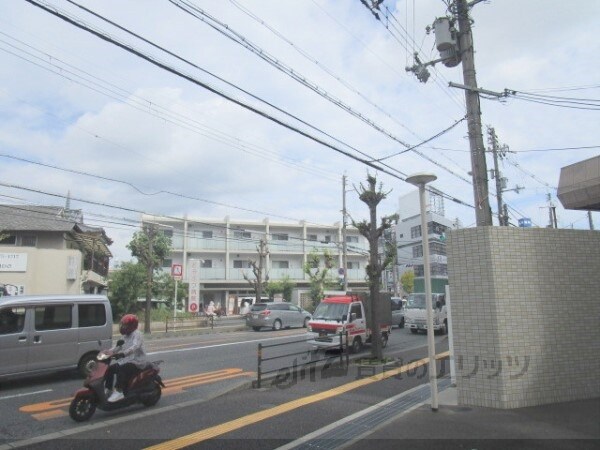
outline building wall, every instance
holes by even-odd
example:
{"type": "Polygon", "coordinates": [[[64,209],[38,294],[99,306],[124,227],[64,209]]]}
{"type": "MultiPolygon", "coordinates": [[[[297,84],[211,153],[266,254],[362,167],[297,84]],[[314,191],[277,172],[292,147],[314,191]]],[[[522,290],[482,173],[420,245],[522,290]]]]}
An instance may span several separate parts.
{"type": "Polygon", "coordinates": [[[600,396],[600,341],[598,337],[600,310],[600,232],[591,231],[529,228],[479,227],[448,232],[448,264],[452,311],[454,349],[457,372],[458,399],[460,404],[501,408],[516,408],[600,396]]]}
{"type": "MultiPolygon", "coordinates": [[[[229,299],[236,296],[252,294],[252,288],[243,276],[244,272],[253,279],[252,270],[246,266],[249,260],[258,260],[257,248],[261,239],[266,239],[268,246],[268,253],[264,262],[271,281],[287,277],[300,288],[308,286],[310,280],[303,270],[307,257],[314,250],[320,254],[325,250],[329,251],[334,259],[331,275],[333,279],[338,280],[338,268],[342,266],[341,224],[318,226],[303,223],[273,223],[266,219],[262,221],[233,221],[227,217],[223,220],[197,218],[193,219],[167,219],[155,216],[144,215],[141,220],[167,225],[172,235],[172,250],[162,270],[168,272],[172,263],[183,265],[185,282],[188,262],[192,259],[210,260],[212,267],[202,267],[199,272],[201,288],[200,290],[201,302],[207,304],[209,300],[225,302],[234,305],[229,299]],[[207,232],[212,238],[205,237],[207,232]],[[236,263],[242,267],[234,267],[236,263]]],[[[365,285],[368,243],[365,238],[359,235],[358,230],[350,227],[347,234],[354,241],[348,244],[348,261],[351,265],[348,271],[349,284],[353,287],[365,285]]]]}
{"type": "Polygon", "coordinates": [[[29,247],[10,247],[0,246],[0,254],[27,254],[27,263],[25,269],[16,271],[8,270],[0,270],[0,283],[23,286],[23,290],[20,294],[30,295],[53,294],[80,294],[82,281],[81,260],[81,253],[77,250],[38,249],[29,247]]]}

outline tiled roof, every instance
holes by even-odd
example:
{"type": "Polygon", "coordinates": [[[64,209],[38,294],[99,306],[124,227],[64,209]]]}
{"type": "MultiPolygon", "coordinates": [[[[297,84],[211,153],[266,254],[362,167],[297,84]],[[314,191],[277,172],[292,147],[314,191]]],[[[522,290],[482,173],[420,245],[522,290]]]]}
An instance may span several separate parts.
{"type": "Polygon", "coordinates": [[[74,220],[62,217],[61,213],[64,209],[60,207],[44,206],[16,205],[0,205],[0,230],[9,231],[61,231],[65,232],[70,231],[81,225],[74,220]]]}

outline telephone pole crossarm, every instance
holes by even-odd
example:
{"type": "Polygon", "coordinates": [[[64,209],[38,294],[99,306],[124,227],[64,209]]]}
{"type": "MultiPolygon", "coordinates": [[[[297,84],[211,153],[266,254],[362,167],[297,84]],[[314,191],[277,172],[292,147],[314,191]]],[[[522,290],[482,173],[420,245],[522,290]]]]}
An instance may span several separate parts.
{"type": "Polygon", "coordinates": [[[449,87],[459,88],[465,90],[478,93],[496,97],[501,98],[509,96],[506,91],[502,92],[497,92],[475,87],[467,86],[466,85],[452,82],[449,82],[449,87]]]}

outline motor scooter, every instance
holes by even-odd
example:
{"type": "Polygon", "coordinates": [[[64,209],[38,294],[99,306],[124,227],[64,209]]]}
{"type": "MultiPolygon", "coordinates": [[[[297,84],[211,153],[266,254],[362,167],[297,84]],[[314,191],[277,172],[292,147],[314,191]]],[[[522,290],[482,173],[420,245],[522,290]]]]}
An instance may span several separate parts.
{"type": "Polygon", "coordinates": [[[109,394],[105,388],[105,377],[111,362],[116,358],[117,352],[102,351],[97,356],[90,373],[84,382],[84,387],[76,392],[69,409],[69,414],[72,419],[78,422],[82,422],[90,419],[97,408],[104,411],[110,411],[129,406],[136,403],[141,403],[148,408],[159,402],[164,384],[159,374],[161,361],[148,362],[146,367],[130,380],[127,387],[124,391],[124,398],[115,402],[107,402],[109,394]]]}

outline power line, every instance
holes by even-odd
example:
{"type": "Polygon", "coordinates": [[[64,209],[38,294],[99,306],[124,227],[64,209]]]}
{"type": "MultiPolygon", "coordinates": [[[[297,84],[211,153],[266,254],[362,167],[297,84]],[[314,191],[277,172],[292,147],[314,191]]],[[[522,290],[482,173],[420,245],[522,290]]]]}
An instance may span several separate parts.
{"type": "MultiPolygon", "coordinates": [[[[301,74],[274,57],[264,50],[251,42],[232,28],[194,5],[184,0],[168,0],[174,5],[193,17],[198,19],[228,38],[252,52],[260,58],[298,82],[353,116],[357,118],[381,133],[407,148],[411,146],[361,113],[356,111],[352,108],[317,85],[301,74]]],[[[470,184],[470,181],[429,157],[413,149],[412,151],[444,170],[464,181],[470,184]]]]}
{"type": "MultiPolygon", "coordinates": [[[[273,122],[299,134],[313,141],[352,159],[400,180],[405,181],[405,179],[385,168],[388,168],[396,172],[403,173],[386,165],[381,166],[364,159],[360,158],[325,141],[303,130],[239,100],[206,83],[201,81],[147,55],[142,52],[80,22],[58,11],[58,9],[53,9],[34,0],[24,0],[29,3],[57,17],[66,22],[92,34],[99,38],[120,48],[164,70],[182,78],[207,90],[273,122]]],[[[474,208],[475,207],[447,194],[442,194],[456,203],[474,208]]],[[[368,156],[364,152],[359,152],[363,155],[368,156]]]]}

